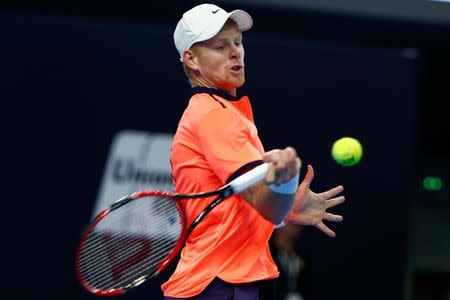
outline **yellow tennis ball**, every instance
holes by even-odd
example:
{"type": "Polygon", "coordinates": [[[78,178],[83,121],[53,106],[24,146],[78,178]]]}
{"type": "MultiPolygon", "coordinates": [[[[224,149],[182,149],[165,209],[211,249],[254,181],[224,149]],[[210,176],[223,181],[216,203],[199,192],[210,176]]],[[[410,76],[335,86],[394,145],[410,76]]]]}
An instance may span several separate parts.
{"type": "Polygon", "coordinates": [[[349,137],[343,137],[334,142],[332,146],[331,154],[334,160],[338,163],[343,166],[352,166],[358,163],[361,159],[363,155],[363,148],[361,144],[357,139],[349,137]]]}

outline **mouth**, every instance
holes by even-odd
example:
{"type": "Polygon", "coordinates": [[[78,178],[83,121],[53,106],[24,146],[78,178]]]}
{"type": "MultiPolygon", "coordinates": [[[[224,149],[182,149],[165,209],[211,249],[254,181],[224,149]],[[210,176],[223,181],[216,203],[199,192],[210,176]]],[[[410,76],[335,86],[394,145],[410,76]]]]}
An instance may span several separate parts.
{"type": "Polygon", "coordinates": [[[231,70],[235,72],[241,72],[239,71],[243,70],[244,66],[242,65],[235,65],[231,67],[231,70]]]}

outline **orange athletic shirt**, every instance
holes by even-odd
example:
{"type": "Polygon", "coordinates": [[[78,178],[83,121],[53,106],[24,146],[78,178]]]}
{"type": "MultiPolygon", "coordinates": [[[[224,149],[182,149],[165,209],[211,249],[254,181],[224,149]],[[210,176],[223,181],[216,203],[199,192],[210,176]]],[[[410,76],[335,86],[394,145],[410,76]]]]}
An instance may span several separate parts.
{"type": "MultiPolygon", "coordinates": [[[[221,91],[205,88],[193,88],[194,93],[180,121],[174,139],[171,153],[172,173],[175,191],[181,193],[194,193],[218,189],[240,170],[262,159],[264,150],[257,133],[253,120],[251,105],[247,97],[230,101],[233,97],[221,91]]],[[[266,220],[238,194],[227,199],[212,210],[190,235],[182,251],[175,273],[161,286],[165,296],[180,298],[191,297],[200,294],[215,277],[231,283],[243,283],[279,277],[279,273],[269,251],[268,242],[274,228],[273,224],[266,220]]],[[[202,199],[188,199],[179,201],[187,216],[187,224],[191,223],[195,218],[213,199],[213,197],[202,199]]]]}

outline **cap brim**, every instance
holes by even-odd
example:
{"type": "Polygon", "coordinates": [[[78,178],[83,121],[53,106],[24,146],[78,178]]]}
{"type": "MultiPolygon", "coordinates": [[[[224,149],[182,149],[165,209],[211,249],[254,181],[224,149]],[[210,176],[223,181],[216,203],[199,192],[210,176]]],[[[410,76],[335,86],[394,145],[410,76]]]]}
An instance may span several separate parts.
{"type": "Polygon", "coordinates": [[[229,13],[229,18],[233,19],[237,24],[239,29],[243,31],[249,30],[252,26],[253,25],[253,21],[250,15],[246,12],[242,10],[235,10],[229,13]]]}

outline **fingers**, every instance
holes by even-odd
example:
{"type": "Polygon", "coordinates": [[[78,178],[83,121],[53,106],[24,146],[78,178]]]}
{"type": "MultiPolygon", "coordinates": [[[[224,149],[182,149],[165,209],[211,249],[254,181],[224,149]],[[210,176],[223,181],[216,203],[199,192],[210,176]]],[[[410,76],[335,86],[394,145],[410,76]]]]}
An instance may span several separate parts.
{"type": "Polygon", "coordinates": [[[343,219],[344,218],[340,215],[336,215],[331,213],[326,213],[325,217],[323,218],[326,220],[334,222],[341,222],[343,219]]]}
{"type": "Polygon", "coordinates": [[[266,183],[271,184],[275,181],[276,175],[275,166],[273,164],[269,164],[269,167],[267,171],[265,179],[266,183]]]}
{"type": "Polygon", "coordinates": [[[308,188],[310,185],[314,177],[314,170],[312,166],[310,165],[308,165],[307,168],[307,172],[301,184],[306,187],[308,188]]]}
{"type": "Polygon", "coordinates": [[[334,232],[330,229],[323,223],[319,223],[316,227],[330,237],[334,238],[336,236],[335,232],[334,232]]]}
{"type": "Polygon", "coordinates": [[[337,186],[327,191],[322,193],[322,194],[326,199],[330,199],[334,197],[342,192],[343,192],[344,188],[343,186],[337,186]]]}
{"type": "Polygon", "coordinates": [[[344,196],[341,196],[327,200],[326,205],[326,207],[327,209],[333,207],[342,203],[345,202],[345,198],[344,196]]]}
{"type": "Polygon", "coordinates": [[[311,183],[314,178],[314,170],[312,166],[310,165],[308,165],[307,168],[307,172],[300,185],[302,189],[308,190],[311,188],[309,188],[311,183]]]}
{"type": "Polygon", "coordinates": [[[294,148],[290,147],[285,148],[287,149],[279,150],[273,150],[265,153],[264,157],[264,161],[270,162],[268,171],[266,175],[266,182],[270,184],[273,183],[277,184],[281,184],[288,181],[298,174],[301,166],[301,161],[296,152],[294,148]]]}

